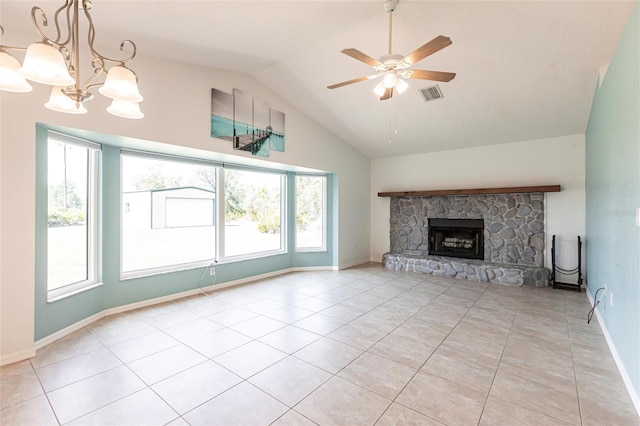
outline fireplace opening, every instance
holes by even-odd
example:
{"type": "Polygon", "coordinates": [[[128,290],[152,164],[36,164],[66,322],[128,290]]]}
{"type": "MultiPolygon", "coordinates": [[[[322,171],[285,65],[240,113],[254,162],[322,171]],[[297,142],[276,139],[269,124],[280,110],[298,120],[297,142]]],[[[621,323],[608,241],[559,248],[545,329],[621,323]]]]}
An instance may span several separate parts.
{"type": "Polygon", "coordinates": [[[436,255],[462,258],[473,259],[484,259],[484,221],[481,219],[428,219],[429,251],[429,255],[436,255]]]}

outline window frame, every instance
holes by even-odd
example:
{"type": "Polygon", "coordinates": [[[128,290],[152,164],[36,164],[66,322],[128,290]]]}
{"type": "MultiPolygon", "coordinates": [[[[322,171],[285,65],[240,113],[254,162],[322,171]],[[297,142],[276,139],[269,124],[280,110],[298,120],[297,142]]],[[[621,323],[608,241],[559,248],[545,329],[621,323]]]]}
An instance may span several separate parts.
{"type": "Polygon", "coordinates": [[[218,262],[219,255],[218,246],[216,242],[219,227],[218,206],[221,202],[218,198],[218,194],[220,171],[222,163],[197,158],[143,151],[121,148],[119,155],[120,167],[119,190],[120,206],[119,210],[120,220],[120,241],[119,256],[120,266],[119,268],[120,280],[124,281],[144,277],[200,268],[213,265],[218,262]],[[214,224],[215,232],[213,245],[214,247],[214,258],[162,266],[139,269],[128,271],[123,271],[124,259],[124,190],[124,181],[123,177],[124,169],[123,165],[125,156],[186,164],[185,163],[197,166],[203,166],[215,168],[216,182],[216,197],[214,201],[214,224]]]}
{"type": "MultiPolygon", "coordinates": [[[[87,279],[71,283],[55,289],[49,289],[49,256],[47,244],[47,302],[54,302],[90,289],[102,285],[99,279],[99,255],[100,191],[101,157],[102,146],[94,142],[49,130],[47,136],[47,163],[49,158],[49,145],[52,140],[77,147],[88,149],[87,168],[87,202],[86,206],[87,238],[86,249],[87,279]]],[[[48,201],[49,191],[49,177],[47,172],[46,196],[48,201]]],[[[47,217],[49,212],[49,207],[47,202],[47,217]]],[[[49,228],[47,223],[47,235],[49,228]]]]}
{"type": "Polygon", "coordinates": [[[327,192],[328,178],[326,174],[296,173],[294,180],[294,217],[297,218],[297,202],[298,198],[297,185],[297,177],[302,176],[323,178],[322,187],[322,216],[323,214],[322,223],[322,245],[319,247],[298,247],[298,228],[294,218],[294,239],[295,252],[305,253],[306,252],[327,252],[327,228],[328,220],[327,216],[328,210],[328,196],[327,192]]]}
{"type": "Polygon", "coordinates": [[[221,191],[224,195],[220,202],[221,206],[218,216],[222,218],[224,222],[218,234],[218,239],[219,245],[218,250],[220,263],[228,263],[240,261],[261,258],[288,253],[287,236],[287,199],[287,182],[288,176],[286,172],[279,170],[237,165],[224,164],[220,170],[219,179],[221,191]],[[226,170],[246,172],[253,172],[273,174],[280,176],[280,249],[270,250],[228,256],[225,252],[226,228],[225,205],[226,207],[225,176],[226,170]]]}

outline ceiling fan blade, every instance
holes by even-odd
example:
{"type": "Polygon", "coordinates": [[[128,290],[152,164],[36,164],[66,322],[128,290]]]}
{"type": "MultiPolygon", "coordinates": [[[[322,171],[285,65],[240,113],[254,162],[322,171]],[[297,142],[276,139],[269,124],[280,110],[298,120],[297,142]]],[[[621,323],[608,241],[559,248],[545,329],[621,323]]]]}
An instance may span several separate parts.
{"type": "Polygon", "coordinates": [[[444,36],[440,35],[425,44],[412,52],[403,58],[403,62],[404,61],[411,65],[416,63],[436,52],[452,44],[452,42],[449,37],[444,36]]]}
{"type": "Polygon", "coordinates": [[[430,80],[435,81],[448,82],[455,78],[456,73],[444,72],[439,71],[417,70],[411,70],[412,72],[409,78],[415,79],[419,79],[430,80]]]}
{"type": "Polygon", "coordinates": [[[380,98],[381,101],[386,100],[392,97],[394,89],[392,88],[387,88],[384,93],[380,98]]]}
{"type": "Polygon", "coordinates": [[[345,54],[353,58],[373,67],[380,65],[382,64],[377,60],[354,48],[348,48],[341,51],[341,53],[345,54]]]}
{"type": "Polygon", "coordinates": [[[372,75],[374,76],[365,76],[346,81],[335,84],[326,87],[329,89],[333,89],[341,87],[363,81],[371,79],[375,77],[377,77],[377,75],[372,75]]]}

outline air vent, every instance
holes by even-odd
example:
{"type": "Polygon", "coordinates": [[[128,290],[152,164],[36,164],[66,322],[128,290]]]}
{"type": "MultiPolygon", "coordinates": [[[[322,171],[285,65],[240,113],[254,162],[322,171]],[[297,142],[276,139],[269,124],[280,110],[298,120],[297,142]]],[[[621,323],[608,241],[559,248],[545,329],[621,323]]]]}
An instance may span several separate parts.
{"type": "Polygon", "coordinates": [[[425,88],[420,90],[421,93],[426,102],[427,102],[439,99],[444,97],[438,85],[433,86],[425,88]]]}

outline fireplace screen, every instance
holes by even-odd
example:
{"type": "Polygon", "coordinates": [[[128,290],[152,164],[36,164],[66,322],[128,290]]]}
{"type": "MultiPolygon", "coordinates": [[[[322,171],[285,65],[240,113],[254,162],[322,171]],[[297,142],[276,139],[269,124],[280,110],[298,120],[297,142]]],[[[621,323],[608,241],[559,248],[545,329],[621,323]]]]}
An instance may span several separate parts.
{"type": "Polygon", "coordinates": [[[484,259],[484,244],[483,240],[484,230],[484,221],[481,219],[428,219],[429,249],[429,254],[472,259],[484,259]]]}

